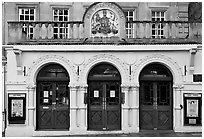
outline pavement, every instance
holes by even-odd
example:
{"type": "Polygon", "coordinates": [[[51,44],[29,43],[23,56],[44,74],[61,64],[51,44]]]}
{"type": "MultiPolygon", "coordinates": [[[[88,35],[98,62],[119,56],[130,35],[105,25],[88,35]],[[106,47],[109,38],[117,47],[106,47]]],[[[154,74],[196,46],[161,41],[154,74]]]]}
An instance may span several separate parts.
{"type": "MultiPolygon", "coordinates": [[[[120,134],[122,133],[114,134],[94,134],[78,135],[69,135],[69,137],[202,137],[202,132],[181,132],[165,131],[142,131],[138,133],[126,133],[120,134]]],[[[68,137],[67,135],[65,136],[59,136],[62,137],[68,137]]]]}
{"type": "MultiPolygon", "coordinates": [[[[142,131],[138,133],[126,133],[120,134],[122,133],[114,134],[94,134],[78,135],[70,135],[54,136],[48,136],[51,137],[202,137],[202,132],[181,132],[165,131],[142,131]]],[[[6,134],[2,133],[2,137],[5,137],[5,135],[6,134]]],[[[41,137],[43,137],[42,135],[41,137]]],[[[47,135],[46,137],[48,137],[47,135]]]]}

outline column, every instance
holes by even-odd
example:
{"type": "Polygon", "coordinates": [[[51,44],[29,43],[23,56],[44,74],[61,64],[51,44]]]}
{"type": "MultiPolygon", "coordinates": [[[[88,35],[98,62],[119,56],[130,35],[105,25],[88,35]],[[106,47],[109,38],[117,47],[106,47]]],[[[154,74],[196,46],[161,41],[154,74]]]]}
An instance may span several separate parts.
{"type": "Polygon", "coordinates": [[[128,92],[129,86],[125,85],[121,85],[122,93],[125,93],[125,102],[126,103],[122,104],[122,130],[124,131],[128,131],[129,126],[128,123],[129,119],[128,118],[128,111],[129,107],[128,102],[129,104],[128,99],[128,92]]]}
{"type": "Polygon", "coordinates": [[[139,84],[134,84],[136,85],[132,85],[132,107],[131,105],[132,109],[132,113],[133,111],[132,116],[133,114],[132,118],[133,116],[132,125],[132,130],[139,132],[139,84]]]}
{"type": "Polygon", "coordinates": [[[174,110],[173,114],[174,112],[173,118],[174,116],[173,123],[174,123],[173,127],[175,131],[176,131],[180,130],[181,126],[181,121],[182,123],[181,118],[182,112],[180,106],[180,104],[183,105],[181,99],[181,94],[180,94],[181,92],[179,90],[179,86],[174,84],[173,87],[173,94],[174,98],[173,102],[174,106],[174,110]]]}
{"type": "Polygon", "coordinates": [[[77,120],[76,116],[77,116],[76,112],[77,108],[77,98],[76,100],[77,96],[76,98],[77,93],[76,95],[77,90],[77,86],[75,85],[69,85],[70,91],[70,131],[75,130],[77,130],[77,120]]]}
{"type": "Polygon", "coordinates": [[[78,119],[79,117],[78,121],[80,130],[87,130],[87,104],[84,104],[84,94],[87,93],[87,89],[88,85],[84,84],[86,85],[81,85],[79,88],[78,92],[76,93],[78,93],[77,97],[78,95],[77,101],[78,99],[78,110],[79,108],[78,115],[79,113],[78,119]]]}
{"type": "Polygon", "coordinates": [[[34,123],[35,119],[34,120],[35,114],[35,112],[34,114],[35,109],[34,105],[35,93],[34,94],[36,87],[36,85],[28,85],[27,90],[28,88],[28,94],[27,92],[28,98],[27,96],[28,100],[26,100],[26,103],[28,103],[28,109],[27,107],[28,111],[28,117],[27,115],[28,119],[28,124],[29,128],[33,129],[34,132],[35,121],[34,123]]]}

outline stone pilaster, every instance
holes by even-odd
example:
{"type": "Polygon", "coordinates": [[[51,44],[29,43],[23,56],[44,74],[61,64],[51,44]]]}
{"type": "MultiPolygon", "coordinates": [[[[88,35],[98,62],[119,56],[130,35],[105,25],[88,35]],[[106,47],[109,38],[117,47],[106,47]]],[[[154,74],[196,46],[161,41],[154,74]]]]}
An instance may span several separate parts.
{"type": "Polygon", "coordinates": [[[86,84],[82,85],[81,86],[80,84],[79,89],[77,92],[78,93],[77,95],[78,105],[77,103],[78,111],[78,119],[77,119],[80,130],[87,130],[87,104],[84,104],[84,96],[86,92],[87,94],[87,89],[88,85],[86,84]]]}
{"type": "Polygon", "coordinates": [[[131,105],[132,115],[132,121],[131,128],[134,132],[136,132],[134,131],[139,132],[139,84],[134,84],[132,85],[131,86],[131,95],[132,93],[131,97],[132,101],[131,105]]]}
{"type": "Polygon", "coordinates": [[[28,105],[28,109],[27,107],[28,111],[28,117],[27,115],[28,119],[28,125],[30,128],[34,128],[35,126],[35,121],[34,116],[35,118],[35,112],[36,108],[35,107],[34,101],[36,94],[35,95],[36,90],[35,92],[36,88],[36,85],[28,85],[27,87],[28,91],[27,96],[28,94],[28,100],[25,100],[28,102],[26,102],[28,105]]]}
{"type": "Polygon", "coordinates": [[[125,131],[123,132],[128,131],[129,125],[128,126],[129,121],[128,123],[129,119],[129,114],[128,113],[129,109],[129,105],[128,96],[129,98],[128,94],[129,90],[128,92],[129,88],[129,86],[125,84],[121,85],[122,94],[123,93],[125,93],[125,102],[126,103],[122,104],[122,130],[125,131]]]}
{"type": "Polygon", "coordinates": [[[70,131],[78,129],[77,128],[77,86],[75,85],[69,85],[70,91],[70,131]]]}
{"type": "Polygon", "coordinates": [[[174,83],[173,88],[173,93],[174,97],[173,102],[174,106],[174,110],[173,114],[174,113],[173,117],[175,118],[173,118],[174,122],[173,120],[174,125],[174,129],[177,130],[177,129],[179,130],[181,128],[183,120],[182,122],[183,113],[182,115],[183,111],[183,109],[181,109],[180,105],[184,106],[183,105],[182,92],[183,87],[182,85],[178,86],[180,85],[175,85],[174,83]]]}

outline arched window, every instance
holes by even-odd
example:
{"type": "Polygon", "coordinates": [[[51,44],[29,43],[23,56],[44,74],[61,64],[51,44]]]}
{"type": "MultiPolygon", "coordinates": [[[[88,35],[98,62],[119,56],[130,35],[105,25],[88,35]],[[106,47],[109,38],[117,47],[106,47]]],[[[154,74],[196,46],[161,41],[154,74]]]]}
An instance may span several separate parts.
{"type": "Polygon", "coordinates": [[[121,79],[119,71],[113,66],[110,64],[106,63],[102,63],[100,64],[95,66],[90,72],[88,78],[88,80],[100,80],[98,79],[105,80],[119,80],[121,79]]]}
{"type": "Polygon", "coordinates": [[[52,65],[48,65],[42,68],[39,73],[37,77],[37,80],[44,80],[48,79],[52,80],[50,79],[54,80],[52,79],[58,80],[56,79],[65,80],[69,80],[69,76],[67,72],[61,65],[57,64],[50,64],[52,65]]]}
{"type": "Polygon", "coordinates": [[[172,75],[168,68],[167,68],[161,64],[157,63],[154,63],[147,65],[142,71],[140,75],[140,80],[164,80],[168,81],[167,80],[171,81],[173,79],[172,76],[172,75]]]}

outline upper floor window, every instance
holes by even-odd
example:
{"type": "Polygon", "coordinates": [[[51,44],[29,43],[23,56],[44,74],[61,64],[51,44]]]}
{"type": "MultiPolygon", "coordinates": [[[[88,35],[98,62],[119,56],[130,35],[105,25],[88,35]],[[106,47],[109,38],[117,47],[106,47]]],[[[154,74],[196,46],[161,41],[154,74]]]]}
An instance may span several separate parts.
{"type": "MultiPolygon", "coordinates": [[[[19,21],[28,22],[36,21],[35,20],[35,9],[33,8],[19,8],[19,21]]],[[[32,39],[33,37],[33,26],[29,25],[28,27],[26,24],[23,24],[23,26],[22,31],[26,34],[28,38],[32,39]]]]}
{"type": "MultiPolygon", "coordinates": [[[[69,37],[69,33],[68,24],[62,23],[55,23],[54,26],[54,39],[65,39],[69,37]]],[[[64,22],[69,21],[69,9],[53,9],[53,20],[57,22],[64,22]]]]}
{"type": "MultiPolygon", "coordinates": [[[[155,23],[157,24],[152,24],[152,38],[164,38],[164,27],[162,23],[155,23]]],[[[152,11],[152,21],[164,21],[165,19],[165,12],[163,11],[152,11]]]]}
{"type": "MultiPolygon", "coordinates": [[[[126,23],[126,34],[127,38],[134,38],[134,28],[133,23],[126,23]]],[[[135,19],[134,20],[135,15],[134,14],[134,10],[128,10],[124,12],[126,17],[126,21],[134,21],[135,19]]]]}

